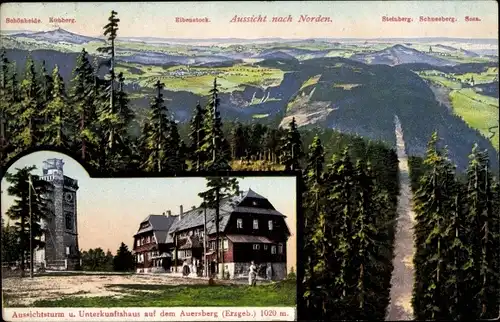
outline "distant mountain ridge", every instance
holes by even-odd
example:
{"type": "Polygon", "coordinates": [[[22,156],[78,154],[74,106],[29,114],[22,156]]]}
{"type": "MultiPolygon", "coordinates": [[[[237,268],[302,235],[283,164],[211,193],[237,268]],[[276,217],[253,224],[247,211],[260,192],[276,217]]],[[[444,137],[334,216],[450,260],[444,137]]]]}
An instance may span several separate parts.
{"type": "Polygon", "coordinates": [[[46,41],[52,43],[63,43],[61,42],[76,44],[83,44],[91,42],[104,42],[104,40],[100,38],[84,36],[70,32],[61,28],[50,31],[46,31],[38,32],[31,33],[27,32],[11,34],[8,36],[16,38],[26,38],[33,39],[41,41],[46,41]]]}
{"type": "Polygon", "coordinates": [[[350,59],[370,64],[384,64],[392,66],[401,64],[422,63],[430,64],[436,66],[441,66],[456,65],[456,63],[445,59],[439,58],[406,46],[398,44],[376,52],[356,54],[350,57],[350,59]]]}
{"type": "MultiPolygon", "coordinates": [[[[213,42],[215,41],[223,43],[239,42],[243,43],[256,41],[275,42],[294,42],[298,41],[311,43],[324,41],[329,42],[340,42],[344,41],[355,42],[409,42],[459,42],[481,44],[498,44],[498,39],[482,38],[471,39],[461,38],[434,37],[404,38],[364,38],[338,37],[326,38],[322,37],[318,38],[282,38],[278,37],[262,38],[255,38],[253,39],[247,38],[180,38],[139,36],[123,37],[118,36],[118,40],[127,41],[134,41],[153,42],[157,41],[164,42],[213,42]]],[[[93,41],[103,41],[103,38],[82,35],[74,33],[59,28],[54,30],[41,32],[25,30],[2,30],[0,33],[3,34],[20,37],[29,35],[41,38],[47,37],[49,39],[59,35],[75,37],[77,39],[85,40],[86,42],[93,41]]]]}

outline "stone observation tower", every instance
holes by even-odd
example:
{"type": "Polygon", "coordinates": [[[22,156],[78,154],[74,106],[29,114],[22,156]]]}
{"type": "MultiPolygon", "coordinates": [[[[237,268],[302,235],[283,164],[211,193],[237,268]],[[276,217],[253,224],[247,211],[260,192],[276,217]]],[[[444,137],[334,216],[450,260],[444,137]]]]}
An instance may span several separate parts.
{"type": "Polygon", "coordinates": [[[36,261],[38,265],[43,265],[49,269],[63,269],[72,270],[76,268],[80,262],[78,241],[77,218],[77,197],[76,193],[79,187],[77,180],[71,178],[64,175],[63,170],[64,163],[62,159],[52,159],[44,160],[42,179],[53,184],[53,191],[49,194],[52,201],[53,215],[46,220],[42,220],[42,226],[46,230],[41,240],[45,241],[45,248],[36,250],[36,261]]]}

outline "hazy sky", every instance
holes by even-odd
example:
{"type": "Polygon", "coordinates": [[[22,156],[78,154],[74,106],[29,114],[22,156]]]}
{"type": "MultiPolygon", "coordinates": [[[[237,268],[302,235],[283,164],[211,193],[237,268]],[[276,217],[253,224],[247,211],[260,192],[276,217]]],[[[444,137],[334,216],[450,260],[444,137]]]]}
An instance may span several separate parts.
{"type": "MultiPolygon", "coordinates": [[[[122,240],[130,249],[133,245],[133,236],[137,231],[141,222],[150,214],[160,214],[170,209],[173,214],[178,214],[180,205],[187,211],[193,206],[199,206],[201,199],[197,196],[198,192],[205,190],[206,179],[202,178],[162,178],[96,179],[90,178],[84,168],[77,162],[68,156],[53,152],[44,151],[31,154],[20,159],[9,168],[6,172],[13,172],[15,168],[36,165],[37,169],[33,173],[41,176],[43,161],[52,158],[64,159],[64,174],[79,181],[79,189],[77,193],[77,214],[80,250],[99,247],[110,250],[115,254],[122,240]]],[[[287,224],[292,234],[287,246],[288,260],[288,267],[296,267],[296,177],[248,177],[239,179],[240,190],[246,190],[251,189],[269,199],[275,208],[287,217],[287,224]]],[[[1,211],[3,216],[8,208],[12,205],[13,197],[6,195],[8,184],[4,178],[1,182],[1,211]]]]}
{"type": "Polygon", "coordinates": [[[119,36],[142,36],[176,38],[249,38],[282,37],[286,38],[341,37],[375,38],[382,37],[447,37],[470,38],[498,38],[498,1],[486,1],[327,1],[287,2],[283,1],[263,2],[161,2],[99,3],[95,2],[83,3],[12,3],[2,4],[0,12],[1,18],[0,28],[4,30],[48,30],[59,27],[81,34],[92,36],[100,35],[111,10],[117,11],[120,19],[119,36]],[[294,20],[289,23],[229,23],[234,16],[260,15],[268,17],[268,21],[274,16],[292,16],[294,20]],[[331,17],[331,23],[298,23],[300,15],[331,17]],[[445,17],[455,17],[457,22],[418,22],[420,16],[445,17]],[[41,24],[24,24],[6,23],[6,18],[40,18],[41,24]],[[193,18],[209,17],[210,23],[175,23],[176,17],[193,18]],[[382,22],[382,16],[410,17],[414,19],[414,23],[396,22],[382,22]],[[49,22],[49,17],[75,19],[76,23],[65,23],[55,24],[49,22]],[[479,17],[480,22],[465,22],[465,16],[479,17]]]}

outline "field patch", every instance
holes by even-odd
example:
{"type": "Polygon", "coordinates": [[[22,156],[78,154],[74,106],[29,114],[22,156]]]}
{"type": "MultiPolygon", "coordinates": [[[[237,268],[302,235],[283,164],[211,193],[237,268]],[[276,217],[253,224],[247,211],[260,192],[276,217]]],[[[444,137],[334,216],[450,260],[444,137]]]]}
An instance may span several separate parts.
{"type": "Polygon", "coordinates": [[[359,86],[362,84],[333,84],[333,87],[336,88],[341,88],[345,90],[351,90],[351,89],[359,86]]]}
{"type": "Polygon", "coordinates": [[[208,67],[188,66],[180,65],[171,67],[153,66],[147,66],[135,64],[120,63],[116,70],[123,73],[127,83],[136,83],[143,87],[152,88],[158,80],[164,84],[166,90],[175,91],[186,91],[201,95],[207,95],[209,90],[213,85],[213,81],[216,76],[220,86],[219,91],[228,93],[238,90],[243,90],[245,86],[252,86],[264,89],[280,85],[283,80],[284,72],[278,69],[268,68],[250,65],[236,65],[229,67],[208,67]]]}
{"type": "Polygon", "coordinates": [[[311,86],[317,84],[320,78],[321,78],[321,74],[320,74],[309,78],[306,82],[304,82],[299,90],[299,91],[306,88],[306,87],[311,86]]]}
{"type": "Polygon", "coordinates": [[[499,119],[499,100],[494,98],[479,94],[470,89],[464,89],[460,90],[455,90],[450,93],[450,97],[452,104],[454,113],[462,117],[468,125],[480,131],[482,135],[490,139],[495,149],[499,150],[499,131],[498,127],[499,119]],[[491,132],[494,132],[493,137],[491,132]]]}
{"type": "Polygon", "coordinates": [[[440,72],[424,71],[426,72],[421,72],[417,74],[422,78],[430,81],[441,86],[443,86],[453,90],[457,90],[462,88],[462,84],[461,83],[458,79],[454,81],[454,76],[448,75],[440,72]]]}
{"type": "Polygon", "coordinates": [[[454,74],[454,77],[463,81],[463,82],[472,80],[473,79],[475,84],[481,84],[493,82],[498,76],[498,68],[496,67],[489,67],[487,70],[481,73],[472,73],[458,74],[454,74]]]}

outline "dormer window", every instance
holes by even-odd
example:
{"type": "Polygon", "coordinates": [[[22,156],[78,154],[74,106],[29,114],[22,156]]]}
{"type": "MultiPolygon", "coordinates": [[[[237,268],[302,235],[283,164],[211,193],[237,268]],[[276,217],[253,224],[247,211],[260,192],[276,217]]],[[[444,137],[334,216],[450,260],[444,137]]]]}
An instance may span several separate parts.
{"type": "Polygon", "coordinates": [[[255,201],[253,201],[252,204],[253,206],[257,206],[257,202],[255,201]]]}
{"type": "Polygon", "coordinates": [[[259,219],[254,219],[253,222],[253,229],[259,229],[258,220],[259,219]]]}
{"type": "Polygon", "coordinates": [[[268,227],[271,232],[273,229],[273,222],[274,221],[270,220],[268,222],[268,227]]]}
{"type": "Polygon", "coordinates": [[[240,218],[238,218],[237,221],[237,227],[238,229],[242,229],[243,227],[243,220],[240,218]]]}

